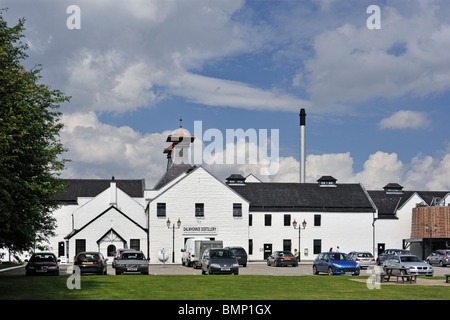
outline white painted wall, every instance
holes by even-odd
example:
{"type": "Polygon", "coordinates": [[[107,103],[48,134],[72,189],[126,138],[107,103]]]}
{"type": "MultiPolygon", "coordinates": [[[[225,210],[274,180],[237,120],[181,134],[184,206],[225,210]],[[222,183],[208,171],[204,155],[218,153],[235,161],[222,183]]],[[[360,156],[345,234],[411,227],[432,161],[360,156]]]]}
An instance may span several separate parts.
{"type": "Polygon", "coordinates": [[[292,245],[291,250],[298,249],[299,237],[299,230],[293,228],[292,223],[295,219],[300,227],[302,222],[306,220],[307,224],[306,228],[300,231],[300,251],[302,260],[314,260],[317,254],[314,254],[313,239],[321,239],[322,251],[327,251],[332,247],[334,251],[338,245],[341,252],[349,252],[355,250],[362,250],[372,252],[372,225],[373,213],[353,213],[321,212],[251,212],[252,216],[252,225],[249,229],[249,238],[253,240],[253,254],[249,258],[253,260],[263,260],[264,255],[263,248],[265,243],[272,243],[272,251],[283,250],[283,239],[290,239],[292,245]],[[264,226],[265,214],[272,214],[272,226],[264,226]],[[321,226],[314,226],[314,214],[321,214],[321,226]],[[284,226],[284,214],[291,214],[291,222],[290,226],[284,226]],[[308,252],[305,256],[305,248],[308,252]]]}
{"type": "Polygon", "coordinates": [[[164,248],[170,257],[168,263],[172,262],[173,243],[175,243],[175,263],[181,263],[181,250],[184,246],[184,238],[205,236],[217,240],[222,240],[225,246],[241,246],[248,249],[248,202],[226,185],[218,180],[203,168],[199,167],[149,202],[150,236],[150,253],[151,263],[158,263],[158,252],[164,248]],[[184,231],[184,227],[216,227],[217,233],[192,233],[184,231]],[[173,242],[173,228],[168,229],[166,223],[169,218],[172,224],[181,219],[181,229],[175,229],[175,242],[173,242]],[[204,217],[200,218],[195,217],[195,203],[204,203],[204,217]],[[166,217],[157,217],[157,203],[166,203],[166,217]],[[233,217],[233,203],[242,203],[242,217],[233,217]]]}

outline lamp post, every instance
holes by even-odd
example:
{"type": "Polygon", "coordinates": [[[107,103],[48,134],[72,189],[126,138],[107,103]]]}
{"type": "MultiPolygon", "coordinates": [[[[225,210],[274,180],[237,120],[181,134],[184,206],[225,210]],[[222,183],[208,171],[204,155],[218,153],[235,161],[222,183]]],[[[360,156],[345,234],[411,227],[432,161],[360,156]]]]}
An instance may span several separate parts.
{"type": "Polygon", "coordinates": [[[433,251],[432,244],[432,238],[433,232],[436,232],[438,227],[437,226],[436,224],[432,226],[429,225],[425,225],[425,230],[428,231],[429,231],[430,237],[430,255],[433,251]]]}
{"type": "MultiPolygon", "coordinates": [[[[172,259],[172,263],[176,262],[175,261],[175,224],[174,222],[172,226],[173,234],[173,244],[172,259]]],[[[181,225],[181,222],[179,218],[178,221],[176,223],[177,229],[179,229],[181,225]]],[[[171,222],[169,218],[167,221],[167,226],[170,230],[171,224],[171,222]]]]}
{"type": "Polygon", "coordinates": [[[299,243],[298,248],[299,246],[298,253],[299,251],[298,259],[299,263],[301,260],[301,253],[300,244],[301,230],[306,228],[307,223],[305,219],[304,220],[302,223],[302,227],[300,226],[297,227],[298,224],[294,218],[294,220],[292,224],[294,228],[294,229],[298,229],[299,233],[299,243]]]}

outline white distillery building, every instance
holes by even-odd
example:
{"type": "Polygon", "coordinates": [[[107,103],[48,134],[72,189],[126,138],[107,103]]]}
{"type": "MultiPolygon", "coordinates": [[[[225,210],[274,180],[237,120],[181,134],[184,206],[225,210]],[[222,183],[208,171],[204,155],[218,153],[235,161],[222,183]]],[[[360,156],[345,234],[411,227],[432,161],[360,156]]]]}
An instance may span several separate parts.
{"type": "MultiPolygon", "coordinates": [[[[422,245],[422,254],[428,239],[411,239],[411,210],[418,204],[431,205],[436,196],[444,200],[439,203],[449,204],[449,191],[403,191],[401,186],[390,183],[381,191],[367,191],[360,183],[338,183],[332,176],[324,176],[315,183],[266,183],[251,175],[243,177],[234,173],[223,182],[202,167],[190,165],[184,160],[195,137],[188,136],[181,127],[177,132],[166,139],[172,144],[164,150],[168,160],[167,169],[153,189],[146,188],[144,179],[127,180],[69,179],[66,191],[54,199],[63,205],[53,213],[57,221],[56,236],[50,239],[49,249],[71,262],[77,253],[85,250],[100,251],[111,260],[118,248],[131,248],[140,250],[155,263],[159,263],[158,254],[164,249],[169,257],[168,263],[181,263],[181,251],[187,238],[200,237],[223,241],[224,246],[242,246],[247,250],[250,260],[264,260],[272,251],[285,250],[299,250],[302,261],[314,259],[318,253],[331,249],[346,252],[357,250],[369,251],[376,255],[380,249],[413,247],[413,243],[422,245]]],[[[434,246],[448,245],[450,239],[434,239],[434,246]]]]}

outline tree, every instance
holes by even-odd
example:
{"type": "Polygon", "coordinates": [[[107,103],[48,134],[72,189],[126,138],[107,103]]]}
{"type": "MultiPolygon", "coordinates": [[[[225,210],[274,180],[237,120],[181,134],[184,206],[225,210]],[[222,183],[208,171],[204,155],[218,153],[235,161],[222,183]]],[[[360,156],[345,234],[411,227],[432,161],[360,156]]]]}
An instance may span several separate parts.
{"type": "Polygon", "coordinates": [[[52,90],[46,85],[39,83],[41,79],[39,66],[27,71],[22,63],[28,56],[25,52],[29,47],[20,41],[23,36],[25,19],[20,19],[16,26],[8,27],[3,17],[4,10],[0,10],[0,247],[8,247],[11,251],[28,250],[45,241],[50,236],[54,236],[55,221],[51,212],[59,206],[51,198],[64,189],[64,181],[58,178],[67,160],[60,157],[65,150],[59,139],[59,133],[62,128],[60,121],[61,113],[57,111],[61,103],[71,99],[58,90],[52,90]]]}

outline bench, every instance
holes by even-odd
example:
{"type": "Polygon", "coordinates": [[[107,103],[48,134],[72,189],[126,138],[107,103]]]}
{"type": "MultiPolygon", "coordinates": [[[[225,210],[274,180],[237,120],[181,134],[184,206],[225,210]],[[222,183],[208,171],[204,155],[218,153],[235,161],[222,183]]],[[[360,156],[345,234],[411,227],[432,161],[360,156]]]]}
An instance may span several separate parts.
{"type": "Polygon", "coordinates": [[[416,283],[417,279],[417,275],[396,275],[394,276],[398,279],[396,281],[398,282],[400,277],[402,280],[402,284],[406,283],[405,282],[405,281],[411,283],[416,283]]]}
{"type": "Polygon", "coordinates": [[[450,274],[445,274],[446,279],[446,283],[449,283],[449,280],[450,274]]]}

